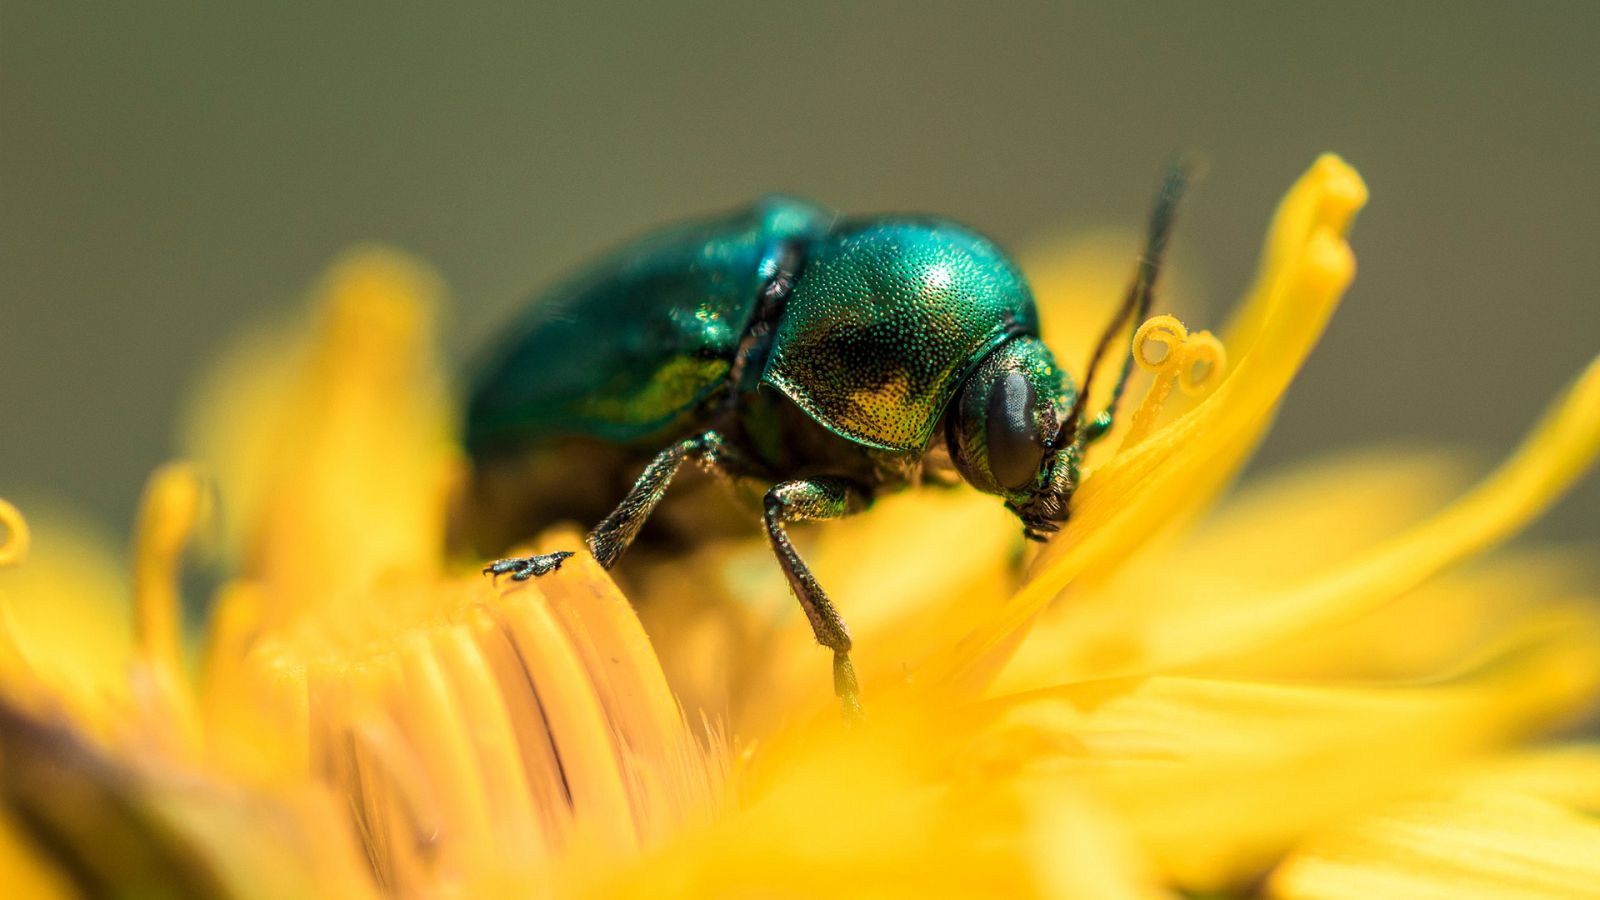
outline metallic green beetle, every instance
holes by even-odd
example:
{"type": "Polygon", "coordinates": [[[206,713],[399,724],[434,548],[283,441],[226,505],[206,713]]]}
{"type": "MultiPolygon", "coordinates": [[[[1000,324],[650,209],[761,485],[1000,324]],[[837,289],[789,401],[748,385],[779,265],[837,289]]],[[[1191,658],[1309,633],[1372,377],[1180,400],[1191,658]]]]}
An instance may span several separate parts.
{"type": "MultiPolygon", "coordinates": [[[[927,470],[953,470],[974,488],[1003,497],[1031,539],[1042,540],[1068,518],[1083,449],[1108,430],[1130,368],[1126,359],[1106,409],[1092,419],[1084,417],[1089,385],[1115,334],[1146,316],[1184,175],[1175,165],[1160,192],[1134,282],[1092,356],[1079,392],[1040,339],[1035,302],[1018,268],[990,241],[955,222],[923,217],[838,218],[807,202],[775,195],[733,214],[677,227],[636,240],[534,301],[489,358],[470,392],[466,442],[480,477],[498,462],[562,444],[582,446],[591,466],[608,468],[649,459],[623,499],[585,538],[601,566],[612,567],[654,510],[683,461],[694,458],[716,473],[761,483],[765,533],[820,643],[834,652],[835,689],[848,715],[860,712],[847,627],[788,539],[786,523],[842,517],[867,506],[876,495],[908,487],[927,470]]],[[[499,560],[484,571],[521,580],[555,571],[572,552],[563,552],[499,560]]],[[[557,475],[542,492],[548,516],[565,475],[557,475]]]]}

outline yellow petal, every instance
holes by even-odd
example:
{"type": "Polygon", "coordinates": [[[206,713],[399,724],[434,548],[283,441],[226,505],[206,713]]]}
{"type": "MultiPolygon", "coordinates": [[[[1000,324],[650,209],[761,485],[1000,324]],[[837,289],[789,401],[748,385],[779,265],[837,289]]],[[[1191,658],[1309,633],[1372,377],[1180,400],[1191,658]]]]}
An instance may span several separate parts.
{"type": "Polygon", "coordinates": [[[1135,652],[1112,669],[1123,672],[1196,664],[1211,658],[1245,656],[1296,635],[1355,619],[1401,597],[1444,569],[1480,553],[1521,529],[1578,479],[1600,453],[1600,362],[1598,358],[1551,410],[1515,454],[1485,481],[1432,517],[1327,571],[1310,574],[1300,583],[1252,595],[1244,594],[1205,610],[1190,608],[1191,616],[1163,615],[1146,620],[1135,652]]]}
{"type": "Polygon", "coordinates": [[[1582,587],[1586,569],[1578,552],[1503,552],[1432,580],[1353,620],[1305,630],[1279,642],[1237,655],[1220,655],[1185,670],[1229,677],[1316,680],[1391,680],[1417,678],[1452,667],[1457,661],[1482,651],[1531,615],[1600,608],[1600,597],[1582,587]]]}
{"type": "Polygon", "coordinates": [[[223,510],[236,546],[242,547],[246,573],[266,580],[275,598],[264,610],[266,628],[316,605],[335,603],[385,572],[430,572],[438,565],[442,549],[444,494],[456,455],[449,442],[452,419],[431,345],[430,318],[440,290],[434,275],[398,253],[365,249],[342,260],[315,294],[315,321],[308,335],[258,335],[226,358],[194,404],[188,431],[192,456],[218,474],[223,510]]]}
{"type": "Polygon", "coordinates": [[[1152,647],[1178,642],[1218,609],[1257,599],[1262,592],[1298,581],[1416,523],[1462,483],[1459,464],[1444,454],[1388,450],[1303,464],[1279,474],[1253,480],[1194,529],[1176,540],[1160,542],[1139,554],[1109,580],[1086,585],[1046,611],[1002,675],[997,690],[1012,691],[1126,672],[1135,659],[1154,663],[1152,647]]]}
{"type": "Polygon", "coordinates": [[[1286,197],[1269,243],[1265,292],[1253,300],[1244,315],[1263,318],[1255,340],[1243,339],[1231,370],[1212,395],[1135,447],[1124,449],[1090,475],[1076,496],[1074,518],[1037,559],[1029,583],[994,616],[935,661],[923,682],[936,690],[949,690],[951,683],[965,679],[969,689],[982,683],[974,674],[992,672],[998,651],[1065,587],[1079,577],[1118,564],[1151,537],[1202,508],[1239,469],[1263,433],[1284,390],[1315,343],[1354,272],[1354,262],[1343,234],[1367,193],[1358,175],[1336,157],[1324,156],[1286,197]]]}
{"type": "Polygon", "coordinates": [[[1459,674],[1430,682],[1353,685],[1279,684],[1165,676],[1085,683],[991,702],[999,717],[986,730],[986,757],[1035,770],[1042,776],[1069,774],[1096,788],[1121,813],[1170,877],[1187,889],[1212,890],[1240,884],[1258,875],[1305,832],[1404,791],[1443,767],[1524,737],[1582,709],[1600,685],[1600,619],[1593,610],[1568,610],[1531,617],[1507,636],[1501,649],[1459,674]]]}
{"type": "MultiPolygon", "coordinates": [[[[9,820],[25,824],[34,866],[48,870],[58,864],[72,873],[74,884],[91,896],[212,896],[269,897],[322,895],[359,898],[375,896],[369,877],[346,828],[346,822],[319,791],[309,790],[292,796],[272,797],[240,791],[192,773],[167,770],[158,760],[137,764],[111,758],[80,741],[75,733],[30,718],[13,708],[0,705],[0,797],[9,820]]],[[[33,896],[15,893],[21,886],[7,879],[8,896],[33,896]]]]}
{"type": "Polygon", "coordinates": [[[1350,821],[1310,839],[1279,865],[1268,886],[1273,896],[1287,898],[1442,898],[1479,897],[1552,898],[1600,897],[1600,794],[1600,748],[1573,748],[1509,760],[1453,780],[1451,786],[1350,821]],[[1570,803],[1575,793],[1587,803],[1570,803]]]}
{"type": "Polygon", "coordinates": [[[687,726],[630,604],[592,560],[583,556],[536,582],[492,582],[476,572],[456,578],[383,580],[340,605],[266,634],[249,637],[259,591],[248,585],[227,595],[230,610],[221,621],[231,633],[215,646],[241,646],[243,659],[215,662],[204,705],[212,743],[223,766],[250,782],[278,786],[324,779],[342,798],[380,882],[397,895],[459,891],[469,895],[537,882],[539,873],[577,846],[613,859],[629,857],[679,827],[709,815],[722,781],[721,756],[702,747],[687,726]]]}
{"type": "Polygon", "coordinates": [[[46,858],[38,844],[22,831],[10,816],[0,811],[0,884],[4,884],[11,895],[42,900],[61,900],[80,896],[80,892],[75,890],[62,867],[46,858]]]}
{"type": "Polygon", "coordinates": [[[1465,787],[1522,794],[1539,798],[1594,816],[1600,813],[1600,744],[1586,743],[1553,746],[1492,761],[1471,771],[1459,783],[1465,787]]]}
{"type": "MultiPolygon", "coordinates": [[[[1022,541],[1016,519],[991,497],[964,490],[927,490],[885,497],[867,515],[792,530],[803,555],[847,623],[855,640],[854,661],[866,698],[902,681],[931,653],[945,647],[949,636],[972,628],[1006,597],[1017,579],[1022,541]]],[[[657,574],[639,604],[671,667],[710,669],[729,686],[732,731],[739,734],[765,734],[783,723],[837,717],[837,705],[830,693],[830,655],[819,647],[764,539],[741,544],[730,560],[728,549],[712,551],[694,572],[679,564],[657,574]],[[708,604],[719,619],[735,618],[736,624],[718,629],[716,642],[694,639],[707,636],[708,604]],[[717,604],[708,583],[722,582],[723,603],[717,604]],[[693,667],[674,659],[692,654],[693,667]]]]}
{"type": "Polygon", "coordinates": [[[744,803],[703,827],[686,829],[634,867],[608,866],[596,859],[578,859],[562,875],[564,887],[585,896],[941,897],[1030,896],[1145,898],[1159,896],[1151,872],[1114,820],[1081,791],[1063,783],[1026,792],[999,779],[954,776],[929,771],[928,733],[920,729],[875,729],[853,733],[834,727],[803,742],[763,751],[763,777],[743,785],[744,803]]]}

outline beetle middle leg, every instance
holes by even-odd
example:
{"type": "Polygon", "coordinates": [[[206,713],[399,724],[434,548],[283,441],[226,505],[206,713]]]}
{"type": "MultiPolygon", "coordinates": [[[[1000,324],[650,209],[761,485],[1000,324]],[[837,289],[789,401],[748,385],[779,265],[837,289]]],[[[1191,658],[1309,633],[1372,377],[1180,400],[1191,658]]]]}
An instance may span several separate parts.
{"type": "Polygon", "coordinates": [[[764,501],[766,529],[772,546],[792,590],[805,612],[818,642],[834,652],[834,689],[846,715],[858,719],[862,714],[858,683],[849,655],[852,644],[847,627],[813,575],[794,549],[785,529],[785,523],[838,518],[865,507],[867,499],[859,489],[842,478],[818,477],[779,483],[769,490],[764,501]]]}
{"type": "MultiPolygon", "coordinates": [[[[715,431],[707,431],[679,441],[656,455],[647,466],[618,506],[587,534],[586,543],[595,560],[606,570],[612,568],[663,497],[672,479],[684,461],[690,458],[699,459],[714,467],[719,467],[728,451],[721,435],[715,431]]],[[[483,569],[483,573],[495,575],[510,574],[513,579],[520,581],[554,572],[574,553],[568,551],[498,560],[483,569]]]]}

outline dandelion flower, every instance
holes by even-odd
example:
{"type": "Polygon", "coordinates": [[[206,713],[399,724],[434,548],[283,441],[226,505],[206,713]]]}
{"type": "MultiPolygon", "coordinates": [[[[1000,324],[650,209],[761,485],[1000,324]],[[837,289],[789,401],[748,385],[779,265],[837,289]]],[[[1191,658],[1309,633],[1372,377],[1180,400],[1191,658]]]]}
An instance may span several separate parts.
{"type": "MultiPolygon", "coordinates": [[[[1161,315],[1140,327],[1132,352],[1148,374],[1145,400],[1090,464],[1070,524],[1019,573],[1014,525],[990,498],[929,490],[800,537],[852,622],[868,719],[854,728],[840,721],[809,633],[759,542],[723,541],[629,572],[628,594],[586,557],[534,582],[492,584],[444,547],[447,497],[462,468],[447,393],[429,347],[439,284],[423,267],[385,250],[352,254],[317,291],[310,325],[252,338],[207,383],[188,426],[191,458],[151,477],[126,570],[102,542],[45,508],[0,510],[0,762],[0,873],[28,895],[438,896],[962,895],[1142,897],[1263,891],[1285,897],[1576,895],[1600,886],[1600,748],[1528,745],[1584,712],[1600,691],[1600,608],[1580,566],[1560,552],[1488,552],[1555,499],[1600,454],[1600,362],[1590,366],[1504,465],[1454,499],[1448,458],[1426,453],[1345,458],[1249,485],[1223,499],[1355,271],[1344,235],[1366,192],[1356,173],[1335,157],[1322,157],[1284,199],[1270,230],[1260,277],[1220,339],[1161,315]],[[177,574],[195,533],[220,533],[225,579],[197,632],[184,629],[177,574]]],[[[1069,312],[1083,290],[1045,269],[1037,291],[1069,312]]]]}

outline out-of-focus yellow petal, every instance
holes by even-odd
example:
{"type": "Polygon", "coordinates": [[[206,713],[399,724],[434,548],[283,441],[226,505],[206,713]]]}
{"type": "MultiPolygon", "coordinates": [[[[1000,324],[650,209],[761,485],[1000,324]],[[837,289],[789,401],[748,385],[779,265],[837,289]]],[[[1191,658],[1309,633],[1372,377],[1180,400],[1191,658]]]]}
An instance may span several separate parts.
{"type": "MultiPolygon", "coordinates": [[[[222,785],[196,773],[169,769],[161,760],[117,760],[80,741],[74,731],[36,720],[12,707],[0,705],[0,822],[25,826],[37,870],[48,872],[53,860],[72,873],[73,884],[92,896],[159,897],[230,896],[257,898],[323,895],[360,898],[374,896],[370,877],[331,798],[305,784],[299,793],[270,796],[222,785]]],[[[14,882],[6,880],[7,896],[33,896],[14,882]]]]}
{"type": "Polygon", "coordinates": [[[40,849],[4,812],[0,812],[0,881],[10,896],[32,898],[40,900],[63,900],[80,896],[62,870],[45,858],[40,849]]]}
{"type": "Polygon", "coordinates": [[[189,843],[209,864],[230,895],[245,898],[311,897],[374,898],[380,896],[338,800],[318,787],[306,785],[293,792],[265,795],[214,783],[188,785],[158,782],[144,786],[145,802],[163,825],[171,828],[175,839],[189,843]]]}
{"type": "Polygon", "coordinates": [[[1548,898],[1552,900],[1600,896],[1600,748],[1572,748],[1505,761],[1452,781],[1450,786],[1345,822],[1303,843],[1278,867],[1268,885],[1272,896],[1287,898],[1398,898],[1548,898]]]}
{"type": "Polygon", "coordinates": [[[1355,685],[1251,682],[1164,676],[1083,683],[990,702],[1001,714],[987,730],[988,756],[1033,769],[1041,775],[1069,773],[1102,792],[1177,883],[1192,889],[1216,889],[1248,881],[1266,869],[1298,836],[1347,814],[1410,789],[1424,776],[1537,731],[1583,708],[1600,685],[1600,620],[1592,609],[1565,609],[1531,617],[1505,638],[1500,648],[1459,674],[1434,681],[1355,685]]]}
{"type": "Polygon", "coordinates": [[[1500,553],[1432,580],[1353,620],[1304,631],[1250,653],[1215,657],[1187,670],[1226,677],[1313,680],[1391,680],[1427,677],[1494,643],[1529,616],[1563,610],[1600,609],[1600,597],[1584,586],[1584,564],[1577,553],[1545,552],[1500,553]]]}
{"type": "Polygon", "coordinates": [[[1354,272],[1354,261],[1343,235],[1367,194],[1358,175],[1335,156],[1323,156],[1290,192],[1273,227],[1263,284],[1269,285],[1248,307],[1265,309],[1257,338],[1229,351],[1236,361],[1213,394],[1135,447],[1125,448],[1089,476],[1074,499],[1074,517],[1036,560],[1029,582],[998,613],[931,664],[922,683],[937,691],[961,681],[974,689],[993,673],[1008,641],[1072,581],[1121,562],[1151,538],[1205,505],[1237,472],[1265,430],[1287,385],[1317,340],[1354,272]]]}
{"type": "Polygon", "coordinates": [[[53,710],[66,715],[86,733],[103,739],[123,722],[128,692],[125,675],[133,652],[132,628],[122,555],[95,525],[72,512],[40,502],[27,504],[31,546],[25,563],[0,571],[0,678],[0,692],[33,713],[53,710]]]}
{"type": "Polygon", "coordinates": [[[1534,796],[1594,816],[1600,816],[1600,744],[1582,743],[1553,746],[1489,762],[1472,770],[1458,781],[1459,786],[1534,796]]]}
{"type": "Polygon", "coordinates": [[[243,548],[246,574],[266,580],[274,598],[263,611],[267,628],[309,607],[338,603],[385,572],[432,573],[441,559],[445,490],[456,462],[449,440],[451,416],[431,343],[431,317],[440,289],[433,273],[391,251],[368,249],[343,259],[316,292],[311,338],[259,336],[227,356],[195,402],[188,429],[194,457],[218,473],[223,511],[236,545],[243,548]]]}
{"type": "Polygon", "coordinates": [[[1022,791],[1002,779],[943,774],[929,767],[940,756],[926,751],[934,732],[898,727],[849,732],[834,726],[809,735],[805,741],[762,749],[761,775],[743,785],[744,802],[704,827],[685,830],[635,866],[620,868],[580,857],[562,872],[563,886],[585,896],[943,897],[1032,896],[1143,898],[1160,896],[1151,872],[1116,821],[1073,786],[1059,783],[1044,791],[1022,791]]]}

